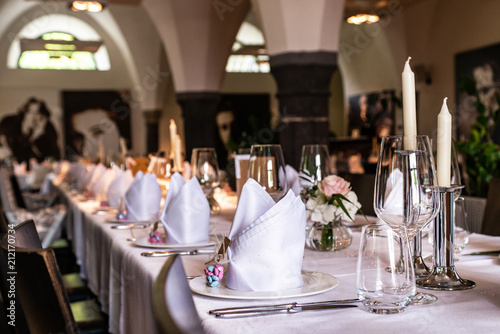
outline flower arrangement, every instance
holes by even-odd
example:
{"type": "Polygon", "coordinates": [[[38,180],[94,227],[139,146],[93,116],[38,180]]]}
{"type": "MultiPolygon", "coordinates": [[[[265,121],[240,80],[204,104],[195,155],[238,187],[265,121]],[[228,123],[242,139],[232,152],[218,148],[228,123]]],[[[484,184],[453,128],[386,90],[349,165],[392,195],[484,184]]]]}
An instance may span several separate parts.
{"type": "Polygon", "coordinates": [[[350,183],[338,176],[334,175],[328,176],[321,182],[315,182],[313,174],[306,171],[301,171],[309,177],[302,177],[309,185],[303,187],[302,198],[306,206],[306,217],[315,223],[308,232],[308,238],[306,243],[311,249],[327,251],[334,250],[339,250],[347,247],[351,244],[352,236],[350,229],[346,227],[342,224],[342,220],[350,219],[352,221],[355,214],[360,211],[361,205],[358,201],[357,195],[351,190],[350,183]]]}
{"type": "Polygon", "coordinates": [[[333,221],[337,217],[343,220],[349,219],[352,221],[355,214],[360,211],[361,205],[358,201],[357,195],[351,190],[350,183],[341,177],[334,175],[326,176],[323,181],[316,184],[311,182],[312,186],[308,186],[304,187],[301,195],[306,207],[306,212],[307,218],[325,225],[333,221]]]}

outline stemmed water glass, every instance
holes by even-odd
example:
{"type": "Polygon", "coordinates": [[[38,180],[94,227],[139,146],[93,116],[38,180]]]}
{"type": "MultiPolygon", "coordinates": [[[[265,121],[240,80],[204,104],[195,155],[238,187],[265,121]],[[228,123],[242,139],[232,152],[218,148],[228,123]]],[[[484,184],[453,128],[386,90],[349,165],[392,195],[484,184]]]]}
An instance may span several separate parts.
{"type": "Polygon", "coordinates": [[[322,181],[325,177],[331,174],[330,157],[327,145],[304,145],[303,144],[299,169],[299,174],[301,177],[299,182],[302,187],[307,186],[312,186],[312,185],[322,181]]]}
{"type": "Polygon", "coordinates": [[[191,162],[192,170],[192,175],[197,178],[205,194],[210,206],[211,214],[216,214],[220,213],[221,208],[219,203],[215,199],[213,195],[214,194],[214,190],[219,184],[219,171],[216,152],[214,148],[194,148],[192,152],[191,162]]]}
{"type": "MultiPolygon", "coordinates": [[[[409,248],[409,241],[427,224],[438,215],[440,205],[436,171],[429,138],[425,136],[414,136],[410,137],[400,136],[382,137],[380,153],[378,161],[375,182],[374,210],[377,216],[392,228],[401,238],[401,242],[409,248]]],[[[427,294],[418,293],[413,299],[412,304],[425,304],[437,301],[437,297],[427,294]]]]}
{"type": "Polygon", "coordinates": [[[285,196],[288,190],[288,184],[286,176],[285,165],[282,150],[280,145],[253,145],[251,148],[249,165],[248,170],[248,177],[253,179],[259,183],[268,194],[272,197],[275,202],[278,202],[281,198],[285,196]]]}

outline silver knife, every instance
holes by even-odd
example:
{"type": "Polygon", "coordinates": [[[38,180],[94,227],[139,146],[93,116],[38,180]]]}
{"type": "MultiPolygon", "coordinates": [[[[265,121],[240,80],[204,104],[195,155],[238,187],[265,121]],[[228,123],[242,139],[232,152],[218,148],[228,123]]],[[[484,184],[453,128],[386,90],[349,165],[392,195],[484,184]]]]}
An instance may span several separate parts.
{"type": "Polygon", "coordinates": [[[214,313],[216,318],[235,318],[250,317],[268,315],[281,314],[285,313],[294,314],[302,311],[317,310],[337,309],[342,308],[356,308],[358,305],[340,304],[336,304],[334,305],[312,305],[298,306],[296,305],[285,308],[269,309],[250,310],[244,311],[233,311],[222,313],[214,313]]]}
{"type": "Polygon", "coordinates": [[[141,253],[142,256],[149,257],[162,257],[176,255],[176,254],[181,255],[195,255],[210,254],[214,254],[214,250],[212,249],[196,249],[194,250],[179,250],[159,251],[155,251],[145,252],[141,253]]]}
{"type": "Polygon", "coordinates": [[[347,299],[343,300],[335,300],[315,302],[301,303],[296,302],[281,304],[259,305],[254,306],[238,307],[223,308],[210,310],[208,314],[213,314],[217,313],[221,314],[236,311],[246,311],[259,310],[286,309],[292,307],[317,306],[327,306],[339,304],[352,303],[360,302],[360,299],[347,299]]]}
{"type": "Polygon", "coordinates": [[[492,251],[486,251],[474,252],[466,254],[461,254],[462,256],[475,255],[500,255],[500,250],[494,250],[492,251]]]}
{"type": "Polygon", "coordinates": [[[148,227],[147,225],[141,224],[129,224],[125,225],[119,225],[111,226],[111,229],[123,230],[138,229],[144,229],[148,227]]]}

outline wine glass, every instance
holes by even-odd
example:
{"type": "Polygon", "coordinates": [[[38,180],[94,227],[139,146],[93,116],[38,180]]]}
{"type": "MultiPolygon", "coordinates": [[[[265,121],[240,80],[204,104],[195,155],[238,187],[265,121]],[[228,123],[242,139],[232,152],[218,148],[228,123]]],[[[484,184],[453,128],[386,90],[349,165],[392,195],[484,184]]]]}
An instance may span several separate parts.
{"type": "Polygon", "coordinates": [[[216,152],[214,148],[194,148],[192,152],[191,162],[192,170],[192,175],[197,178],[206,196],[210,206],[211,214],[216,214],[220,213],[221,208],[219,203],[215,199],[213,195],[215,189],[219,184],[219,171],[216,152]]]}
{"type": "Polygon", "coordinates": [[[330,157],[327,145],[303,145],[302,150],[300,164],[299,168],[300,184],[303,187],[311,186],[320,182],[327,176],[331,174],[330,157]]]}
{"type": "MultiPolygon", "coordinates": [[[[409,248],[409,241],[438,214],[440,205],[436,171],[429,138],[425,136],[389,136],[382,139],[376,174],[375,183],[374,209],[377,216],[399,234],[404,245],[409,248]]],[[[427,294],[419,293],[412,299],[412,304],[425,304],[437,301],[437,297],[427,294]]]]}
{"type": "Polygon", "coordinates": [[[173,160],[169,157],[169,153],[164,151],[159,151],[155,158],[155,162],[153,170],[157,177],[157,181],[161,187],[162,193],[162,197],[165,198],[169,187],[171,175],[173,174],[173,160]]]}
{"type": "Polygon", "coordinates": [[[249,165],[248,170],[248,177],[253,179],[259,183],[268,194],[277,202],[285,195],[288,189],[288,184],[286,176],[285,165],[282,150],[280,145],[253,145],[251,148],[249,165]]]}

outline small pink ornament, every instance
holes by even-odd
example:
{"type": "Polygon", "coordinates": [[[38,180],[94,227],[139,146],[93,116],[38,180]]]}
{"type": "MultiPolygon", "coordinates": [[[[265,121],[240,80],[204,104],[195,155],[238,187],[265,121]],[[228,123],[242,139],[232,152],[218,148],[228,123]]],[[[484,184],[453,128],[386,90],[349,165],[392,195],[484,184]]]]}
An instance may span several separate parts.
{"type": "Polygon", "coordinates": [[[108,202],[106,201],[101,201],[100,203],[100,207],[108,207],[110,206],[108,202]]]}
{"type": "Polygon", "coordinates": [[[158,244],[162,243],[162,241],[161,236],[159,232],[155,231],[156,232],[151,232],[148,237],[148,241],[153,244],[158,244]]]}

